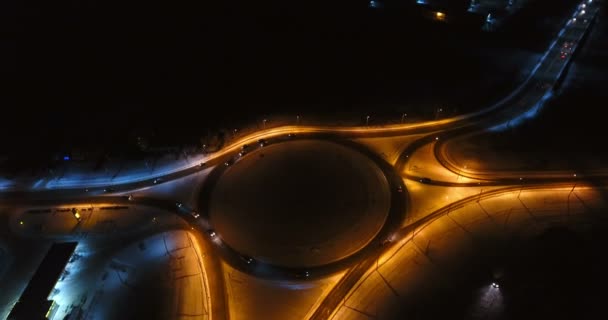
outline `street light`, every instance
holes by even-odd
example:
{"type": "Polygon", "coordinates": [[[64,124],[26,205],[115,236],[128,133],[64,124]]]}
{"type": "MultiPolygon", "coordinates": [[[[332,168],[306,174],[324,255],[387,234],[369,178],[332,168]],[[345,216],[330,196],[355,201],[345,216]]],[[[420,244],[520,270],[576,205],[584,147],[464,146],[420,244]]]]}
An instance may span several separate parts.
{"type": "Polygon", "coordinates": [[[366,126],[370,125],[369,124],[369,121],[370,117],[368,114],[366,117],[366,126]]]}
{"type": "Polygon", "coordinates": [[[297,125],[298,124],[300,123],[300,117],[298,114],[296,117],[297,122],[296,120],[297,125]]]}
{"type": "MultiPolygon", "coordinates": [[[[461,172],[463,168],[461,167],[459,167],[459,169],[457,177],[457,182],[461,176],[461,172]]],[[[464,168],[465,169],[467,169],[467,165],[465,163],[464,168]]]]}
{"type": "Polygon", "coordinates": [[[443,111],[443,110],[442,108],[438,108],[437,110],[436,108],[435,119],[436,121],[439,116],[439,113],[443,111]]]}
{"type": "Polygon", "coordinates": [[[81,216],[78,210],[79,209],[74,208],[73,207],[71,211],[74,217],[77,221],[80,221],[81,220],[81,216]]]}
{"type": "Polygon", "coordinates": [[[403,123],[405,118],[407,115],[406,113],[403,113],[401,119],[401,123],[403,123]]]}
{"type": "Polygon", "coordinates": [[[267,119],[263,119],[263,127],[265,130],[267,119]]]}

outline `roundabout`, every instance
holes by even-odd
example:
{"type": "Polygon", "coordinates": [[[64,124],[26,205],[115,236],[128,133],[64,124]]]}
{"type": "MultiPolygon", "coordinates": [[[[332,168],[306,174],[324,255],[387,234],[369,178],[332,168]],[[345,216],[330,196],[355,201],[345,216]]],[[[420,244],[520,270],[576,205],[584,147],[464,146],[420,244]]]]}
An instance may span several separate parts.
{"type": "Polygon", "coordinates": [[[210,194],[207,213],[210,223],[226,244],[243,256],[254,257],[257,261],[288,268],[312,268],[333,263],[353,255],[368,245],[378,234],[386,223],[391,207],[391,189],[383,170],[372,160],[362,153],[352,148],[328,141],[303,139],[256,148],[241,157],[238,161],[223,169],[210,194]]]}

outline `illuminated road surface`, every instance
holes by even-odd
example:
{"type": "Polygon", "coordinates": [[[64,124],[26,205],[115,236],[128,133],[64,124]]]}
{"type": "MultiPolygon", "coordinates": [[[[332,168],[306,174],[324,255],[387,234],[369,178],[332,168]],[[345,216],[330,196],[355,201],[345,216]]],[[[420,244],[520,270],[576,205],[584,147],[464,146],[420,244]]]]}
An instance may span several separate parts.
{"type": "MultiPolygon", "coordinates": [[[[574,192],[570,186],[532,190],[515,190],[487,197],[483,196],[460,207],[447,211],[435,219],[417,228],[378,257],[345,298],[339,302],[332,319],[369,319],[369,317],[384,319],[401,319],[412,315],[397,310],[409,301],[417,302],[423,293],[431,293],[444,283],[458,283],[458,272],[462,272],[462,267],[482,249],[501,250],[504,242],[515,237],[524,238],[535,236],[545,229],[562,225],[572,228],[584,228],[595,221],[602,219],[600,212],[606,209],[608,204],[597,193],[607,191],[589,187],[578,187],[574,192]]],[[[420,317],[431,318],[434,311],[426,310],[420,317]]],[[[488,278],[485,286],[489,287],[493,279],[488,278]]],[[[416,310],[415,305],[408,305],[409,311],[416,310]]],[[[483,312],[492,313],[491,308],[483,312]]],[[[500,304],[492,307],[499,308],[500,304]]]]}

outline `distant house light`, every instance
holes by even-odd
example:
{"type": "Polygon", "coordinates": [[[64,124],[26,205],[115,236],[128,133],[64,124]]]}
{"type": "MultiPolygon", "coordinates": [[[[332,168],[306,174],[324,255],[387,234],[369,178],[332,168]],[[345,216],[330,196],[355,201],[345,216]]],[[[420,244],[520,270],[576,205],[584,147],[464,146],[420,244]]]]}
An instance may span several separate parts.
{"type": "Polygon", "coordinates": [[[69,161],[70,160],[70,156],[69,155],[65,155],[63,158],[64,161],[69,161]]]}
{"type": "Polygon", "coordinates": [[[443,12],[437,11],[435,14],[435,18],[438,20],[442,21],[445,20],[445,14],[443,12]]]}

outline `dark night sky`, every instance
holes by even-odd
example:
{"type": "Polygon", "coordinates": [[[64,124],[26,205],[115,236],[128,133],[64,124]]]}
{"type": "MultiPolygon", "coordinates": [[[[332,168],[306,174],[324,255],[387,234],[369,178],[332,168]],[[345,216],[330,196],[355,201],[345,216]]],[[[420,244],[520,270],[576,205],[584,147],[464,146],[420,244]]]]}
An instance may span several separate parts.
{"type": "Polygon", "coordinates": [[[19,104],[2,130],[2,145],[21,154],[34,151],[66,149],[80,145],[119,145],[136,129],[154,129],[169,140],[200,135],[207,128],[225,127],[234,123],[251,121],[275,112],[321,112],[327,114],[342,111],[364,109],[377,113],[383,112],[382,104],[411,104],[421,97],[440,99],[443,94],[462,95],[460,85],[481,83],[494,58],[469,55],[480,46],[495,46],[499,51],[510,45],[534,51],[534,43],[543,43],[532,37],[528,44],[520,34],[517,44],[512,43],[509,35],[488,39],[474,28],[447,26],[426,21],[412,8],[393,9],[380,16],[367,9],[367,1],[266,1],[254,4],[250,1],[168,3],[159,1],[119,1],[75,0],[23,5],[19,11],[18,82],[24,90],[19,97],[19,104]]]}
{"type": "Polygon", "coordinates": [[[401,10],[383,26],[375,21],[365,1],[339,1],[269,1],[253,4],[247,1],[225,3],[177,4],[149,1],[64,1],[27,6],[19,15],[19,79],[26,92],[19,100],[24,109],[13,115],[12,132],[17,123],[31,129],[21,133],[23,141],[39,140],[43,131],[46,138],[68,141],[76,136],[87,143],[105,136],[115,141],[131,128],[152,126],[170,131],[175,128],[220,126],[240,115],[243,120],[278,111],[287,111],[295,105],[307,105],[307,111],[324,111],[341,110],[382,97],[394,95],[391,80],[397,77],[403,86],[404,73],[426,74],[424,59],[445,55],[433,43],[450,46],[444,31],[422,21],[415,13],[401,10]],[[419,31],[421,26],[428,29],[423,36],[419,31]]]}

